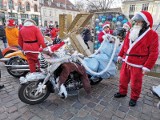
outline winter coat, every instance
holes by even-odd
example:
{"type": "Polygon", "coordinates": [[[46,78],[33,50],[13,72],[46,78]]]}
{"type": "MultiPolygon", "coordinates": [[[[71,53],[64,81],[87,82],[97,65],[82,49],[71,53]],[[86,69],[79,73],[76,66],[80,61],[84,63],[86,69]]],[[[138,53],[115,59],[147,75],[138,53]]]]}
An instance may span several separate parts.
{"type": "Polygon", "coordinates": [[[129,38],[129,31],[124,41],[124,43],[120,52],[119,55],[120,58],[124,58],[122,59],[128,64],[135,67],[142,68],[146,69],[145,68],[150,70],[154,65],[158,57],[158,34],[154,31],[152,29],[148,28],[142,35],[140,35],[134,43],[131,43],[131,40],[129,38]]]}
{"type": "Polygon", "coordinates": [[[19,32],[18,28],[15,27],[11,28],[6,27],[5,29],[7,41],[8,41],[8,45],[11,46],[19,46],[18,43],[19,32]]]}
{"type": "Polygon", "coordinates": [[[54,28],[50,31],[51,37],[53,39],[55,39],[56,38],[58,34],[56,34],[60,31],[58,30],[60,29],[54,28]]]}
{"type": "Polygon", "coordinates": [[[89,42],[87,41],[91,40],[91,33],[89,29],[84,29],[83,34],[83,39],[85,42],[89,42]]]}
{"type": "Polygon", "coordinates": [[[107,31],[109,32],[101,31],[98,35],[98,40],[101,44],[103,41],[103,36],[106,34],[113,34],[113,31],[111,30],[107,31]]]}
{"type": "Polygon", "coordinates": [[[23,26],[20,31],[19,34],[19,44],[24,51],[27,52],[37,53],[41,45],[44,49],[46,46],[44,42],[44,39],[41,32],[38,27],[37,27],[33,25],[31,26],[23,26]]]}

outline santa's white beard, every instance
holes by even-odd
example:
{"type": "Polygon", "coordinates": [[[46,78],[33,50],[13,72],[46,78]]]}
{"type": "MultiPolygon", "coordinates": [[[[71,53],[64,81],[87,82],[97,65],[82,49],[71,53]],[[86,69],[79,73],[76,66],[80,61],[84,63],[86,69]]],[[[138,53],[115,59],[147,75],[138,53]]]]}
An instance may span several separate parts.
{"type": "Polygon", "coordinates": [[[138,37],[139,33],[142,28],[141,26],[135,25],[134,25],[132,29],[130,31],[129,38],[131,41],[135,41],[138,37]]]}

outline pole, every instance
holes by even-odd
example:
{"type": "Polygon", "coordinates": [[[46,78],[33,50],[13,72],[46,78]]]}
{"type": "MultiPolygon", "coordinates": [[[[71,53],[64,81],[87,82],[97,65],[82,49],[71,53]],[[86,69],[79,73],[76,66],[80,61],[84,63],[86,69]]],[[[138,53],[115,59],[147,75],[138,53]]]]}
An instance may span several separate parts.
{"type": "Polygon", "coordinates": [[[66,0],[65,1],[65,15],[66,13],[67,5],[66,4],[66,0]]]}
{"type": "Polygon", "coordinates": [[[41,0],[39,5],[41,5],[39,7],[40,11],[40,15],[41,25],[42,27],[42,9],[41,11],[42,7],[43,4],[41,0]]]}

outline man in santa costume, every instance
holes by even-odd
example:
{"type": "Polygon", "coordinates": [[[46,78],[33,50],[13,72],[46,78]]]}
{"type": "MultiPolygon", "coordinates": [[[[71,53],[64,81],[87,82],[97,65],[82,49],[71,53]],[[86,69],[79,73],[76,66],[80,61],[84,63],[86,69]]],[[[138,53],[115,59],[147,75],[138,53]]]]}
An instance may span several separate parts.
{"type": "Polygon", "coordinates": [[[39,64],[38,59],[39,48],[41,47],[45,48],[46,46],[44,42],[44,39],[40,30],[36,25],[35,21],[32,20],[32,19],[28,19],[24,21],[24,25],[21,29],[19,33],[19,38],[18,42],[21,48],[22,48],[26,55],[30,70],[30,72],[36,72],[36,65],[38,65],[39,64]]]}
{"type": "Polygon", "coordinates": [[[102,43],[104,38],[103,39],[104,35],[109,34],[113,34],[113,30],[110,30],[110,23],[108,22],[106,22],[104,23],[102,29],[103,27],[103,31],[101,31],[98,35],[98,40],[101,44],[102,43]]]}
{"type": "Polygon", "coordinates": [[[158,34],[154,31],[152,30],[153,20],[153,19],[150,13],[146,11],[142,11],[138,13],[131,19],[135,22],[133,27],[131,29],[127,34],[123,45],[118,58],[118,62],[123,62],[120,73],[120,79],[119,92],[114,95],[115,98],[119,98],[127,96],[128,84],[130,81],[131,90],[131,94],[129,104],[129,106],[135,106],[138,99],[140,95],[142,86],[142,79],[144,75],[145,74],[151,70],[151,69],[154,65],[158,57],[158,34]]]}

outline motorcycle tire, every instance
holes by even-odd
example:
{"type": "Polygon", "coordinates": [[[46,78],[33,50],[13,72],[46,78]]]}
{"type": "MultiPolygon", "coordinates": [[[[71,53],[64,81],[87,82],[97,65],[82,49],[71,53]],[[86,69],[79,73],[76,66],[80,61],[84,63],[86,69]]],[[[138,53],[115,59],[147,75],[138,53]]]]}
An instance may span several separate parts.
{"type": "Polygon", "coordinates": [[[50,95],[50,92],[48,88],[46,87],[45,91],[44,91],[36,96],[33,94],[36,92],[36,88],[37,88],[40,81],[34,81],[32,82],[28,82],[30,83],[23,84],[19,87],[18,94],[19,99],[23,102],[27,104],[33,105],[41,103],[50,95]],[[36,85],[34,86],[31,85],[36,85]]]}
{"type": "MultiPolygon", "coordinates": [[[[7,63],[7,65],[25,65],[25,60],[22,59],[18,57],[14,57],[16,58],[10,59],[7,63]],[[18,62],[19,61],[21,62],[18,62]]],[[[7,67],[7,69],[8,73],[14,77],[18,78],[22,76],[25,76],[28,72],[27,71],[23,71],[19,72],[21,71],[16,72],[11,70],[10,67],[7,67]]]]}
{"type": "Polygon", "coordinates": [[[90,79],[90,85],[96,85],[100,83],[103,79],[101,78],[97,79],[99,80],[94,81],[90,79]]]}
{"type": "MultiPolygon", "coordinates": [[[[8,51],[2,56],[4,57],[9,54],[14,52],[16,51],[11,50],[9,51],[8,51]]],[[[7,64],[7,62],[3,62],[6,64],[7,64]]]]}

